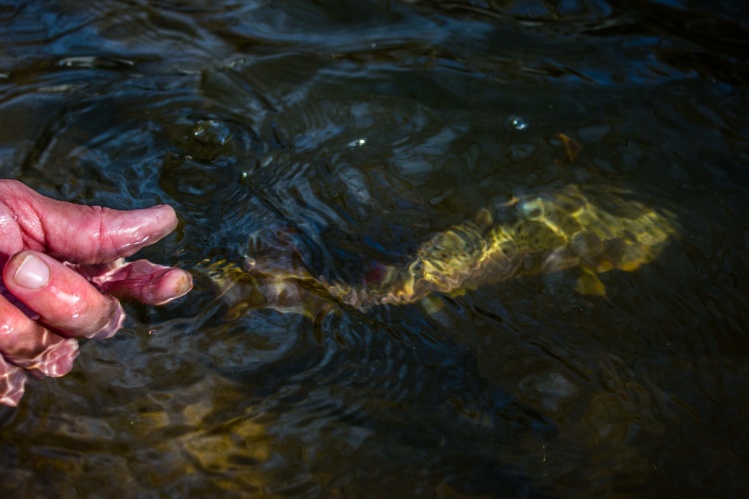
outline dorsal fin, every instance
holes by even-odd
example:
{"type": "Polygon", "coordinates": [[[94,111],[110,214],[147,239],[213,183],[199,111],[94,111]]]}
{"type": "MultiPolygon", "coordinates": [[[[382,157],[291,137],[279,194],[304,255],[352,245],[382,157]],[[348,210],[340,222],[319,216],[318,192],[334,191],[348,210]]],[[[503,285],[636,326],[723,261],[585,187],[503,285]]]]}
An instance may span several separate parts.
{"type": "Polygon", "coordinates": [[[493,225],[494,221],[491,213],[487,208],[483,208],[476,214],[475,218],[475,222],[480,228],[484,229],[489,227],[493,225]]]}

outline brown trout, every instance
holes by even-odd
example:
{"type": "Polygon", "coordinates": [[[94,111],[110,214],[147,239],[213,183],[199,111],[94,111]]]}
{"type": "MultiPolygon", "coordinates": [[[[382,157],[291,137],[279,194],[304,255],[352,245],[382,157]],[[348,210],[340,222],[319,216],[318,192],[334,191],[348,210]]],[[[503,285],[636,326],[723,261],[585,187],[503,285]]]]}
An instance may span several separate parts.
{"type": "Polygon", "coordinates": [[[499,209],[502,221],[496,220],[489,210],[482,210],[470,221],[437,234],[418,248],[415,257],[403,266],[386,266],[381,280],[356,285],[316,278],[302,265],[291,265],[287,268],[254,264],[244,271],[221,263],[210,265],[209,274],[225,290],[227,281],[237,280],[240,275],[251,275],[255,286],[262,296],[253,308],[266,306],[285,311],[305,311],[305,300],[300,293],[300,287],[340,304],[364,311],[376,305],[400,305],[418,302],[433,293],[459,294],[486,284],[496,283],[516,276],[554,272],[579,266],[583,272],[577,290],[584,294],[605,295],[605,289],[596,274],[614,269],[632,271],[654,260],[670,240],[678,234],[674,216],[666,211],[657,211],[635,201],[627,200],[613,194],[605,196],[603,204],[595,205],[574,184],[547,192],[517,197],[499,209]]]}

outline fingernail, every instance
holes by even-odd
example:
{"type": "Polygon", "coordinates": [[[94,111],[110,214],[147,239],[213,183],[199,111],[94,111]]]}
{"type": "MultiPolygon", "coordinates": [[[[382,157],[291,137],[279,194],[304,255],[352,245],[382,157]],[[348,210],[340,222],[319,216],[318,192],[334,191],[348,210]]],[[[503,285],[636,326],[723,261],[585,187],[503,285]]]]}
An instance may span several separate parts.
{"type": "Polygon", "coordinates": [[[46,285],[50,277],[50,268],[39,258],[32,254],[28,254],[24,259],[15,274],[14,278],[16,283],[21,286],[30,289],[38,289],[46,285]]]}

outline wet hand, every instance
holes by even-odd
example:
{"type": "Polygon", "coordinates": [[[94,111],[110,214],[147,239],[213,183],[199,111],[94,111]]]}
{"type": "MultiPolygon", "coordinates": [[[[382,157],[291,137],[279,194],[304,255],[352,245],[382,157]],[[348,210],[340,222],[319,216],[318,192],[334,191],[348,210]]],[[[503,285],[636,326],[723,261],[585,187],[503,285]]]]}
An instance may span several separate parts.
{"type": "Polygon", "coordinates": [[[46,198],[17,181],[0,179],[0,266],[4,267],[0,284],[0,404],[15,406],[22,397],[27,373],[37,377],[65,375],[69,372],[78,353],[78,338],[104,338],[112,336],[122,325],[125,315],[118,299],[132,299],[147,304],[159,305],[184,295],[193,287],[190,273],[177,268],[161,266],[144,260],[126,263],[123,259],[169,234],[177,225],[176,214],[171,207],[164,205],[138,210],[122,211],[99,207],[76,205],[46,198]]]}

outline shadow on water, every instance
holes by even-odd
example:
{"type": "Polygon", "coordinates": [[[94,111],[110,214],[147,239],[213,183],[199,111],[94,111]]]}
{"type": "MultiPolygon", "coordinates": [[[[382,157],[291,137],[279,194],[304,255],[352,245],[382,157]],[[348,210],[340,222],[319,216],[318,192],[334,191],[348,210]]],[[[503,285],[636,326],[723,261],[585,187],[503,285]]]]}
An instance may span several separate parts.
{"type": "Polygon", "coordinates": [[[219,1],[104,1],[92,5],[67,1],[0,3],[0,170],[47,195],[66,200],[126,209],[169,202],[182,217],[178,231],[142,256],[194,270],[196,290],[162,309],[129,304],[126,328],[110,341],[86,343],[70,376],[31,383],[19,409],[0,408],[0,488],[8,497],[129,495],[140,497],[187,496],[412,497],[737,496],[747,488],[749,353],[749,273],[747,212],[749,116],[746,55],[749,9],[739,2],[675,1],[219,1]],[[648,266],[599,274],[606,296],[583,296],[575,290],[580,268],[520,277],[451,296],[435,294],[424,304],[375,306],[364,312],[326,300],[303,286],[282,288],[294,310],[270,306],[253,275],[237,271],[231,291],[223,292],[204,270],[206,262],[248,265],[257,233],[282,233],[292,246],[269,250],[264,257],[282,272],[291,251],[315,276],[356,285],[380,267],[404,265],[433,234],[470,219],[483,208],[497,211],[517,196],[569,184],[581,186],[603,198],[610,189],[677,217],[680,233],[648,266]]]}

